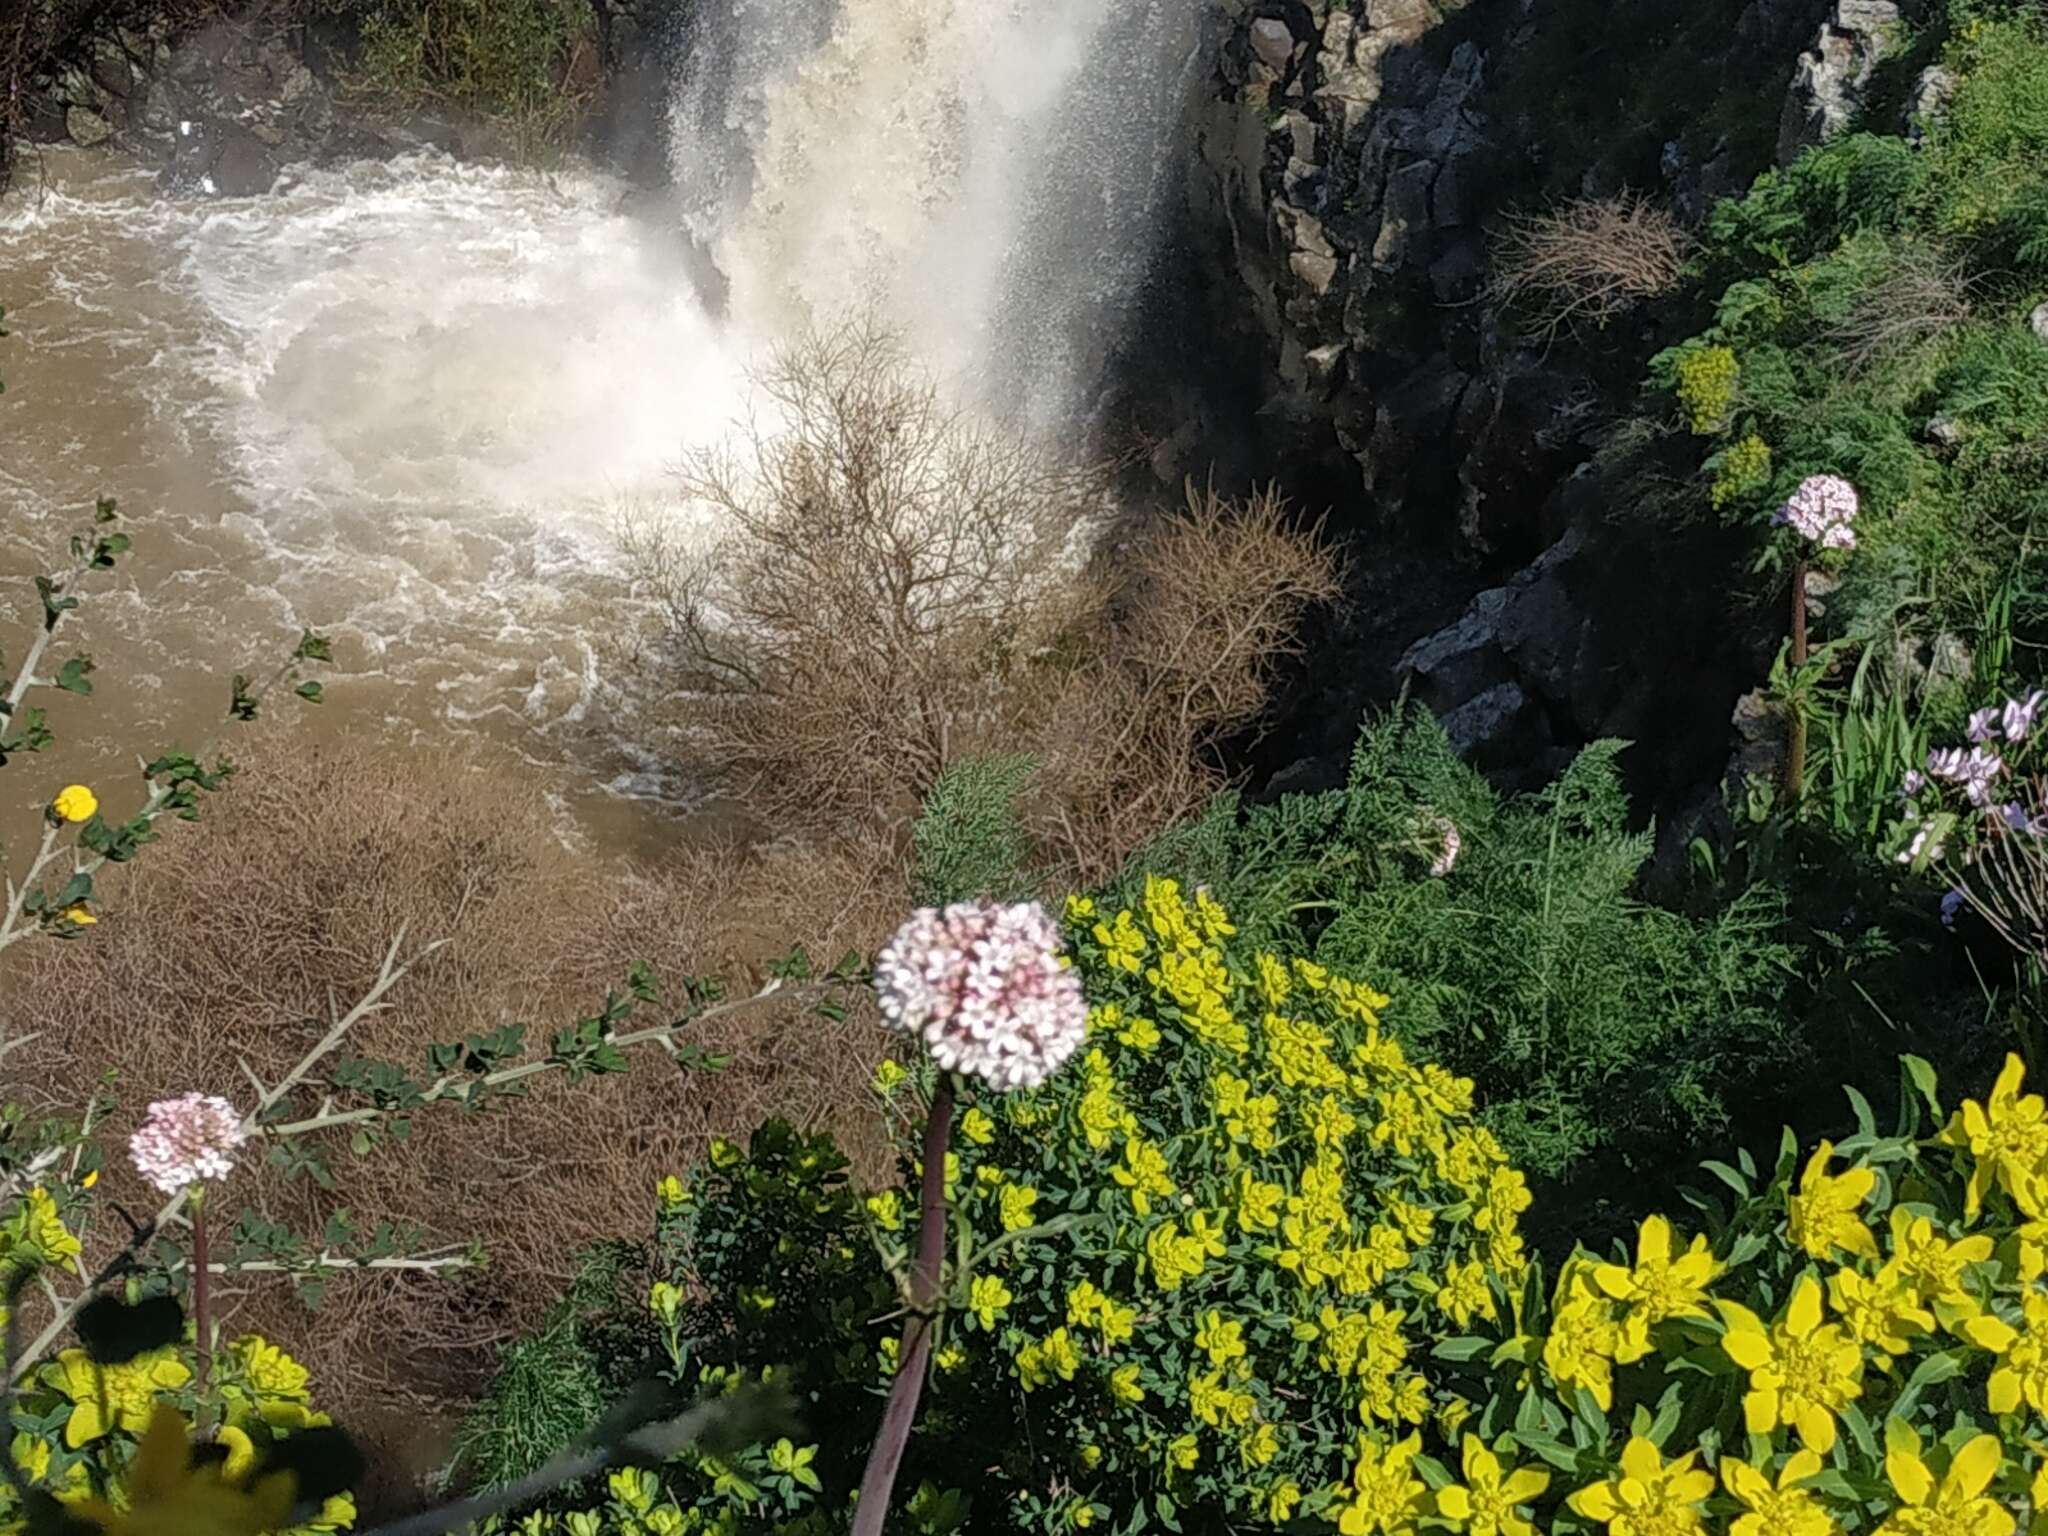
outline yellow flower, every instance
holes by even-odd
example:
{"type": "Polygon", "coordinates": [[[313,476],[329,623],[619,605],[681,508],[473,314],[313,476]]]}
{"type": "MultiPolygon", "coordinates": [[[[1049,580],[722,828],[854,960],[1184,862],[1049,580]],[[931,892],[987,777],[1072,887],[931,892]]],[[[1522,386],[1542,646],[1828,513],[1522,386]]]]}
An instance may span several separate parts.
{"type": "Polygon", "coordinates": [[[1070,1522],[1076,1529],[1086,1529],[1095,1522],[1095,1509],[1091,1502],[1079,1502],[1073,1506],[1070,1515],[1070,1522]]]}
{"type": "Polygon", "coordinates": [[[1198,887],[1196,893],[1196,918],[1206,939],[1212,942],[1237,934],[1238,929],[1229,921],[1226,909],[1211,896],[1206,888],[1198,887]]]}
{"type": "Polygon", "coordinates": [[[1823,1470],[1821,1456],[1804,1448],[1789,1456],[1774,1484],[1767,1475],[1740,1458],[1724,1455],[1719,1466],[1726,1489],[1744,1505],[1747,1512],[1733,1520],[1730,1536],[1833,1536],[1837,1528],[1831,1516],[1800,1483],[1823,1470]]]}
{"type": "Polygon", "coordinates": [[[63,1514],[109,1536],[254,1536],[281,1526],[295,1501],[296,1476],[289,1472],[276,1472],[256,1477],[230,1476],[223,1465],[197,1462],[192,1457],[186,1421],[167,1404],[150,1412],[129,1469],[122,1509],[96,1499],[64,1500],[63,1514]]]}
{"type": "Polygon", "coordinates": [[[887,1097],[908,1078],[908,1072],[901,1064],[892,1059],[885,1058],[875,1068],[871,1085],[873,1091],[880,1096],[887,1097]]]}
{"type": "Polygon", "coordinates": [[[666,1175],[657,1185],[657,1197],[663,1207],[672,1210],[688,1203],[689,1196],[682,1182],[674,1175],[666,1175]]]}
{"type": "Polygon", "coordinates": [[[1038,1195],[1034,1187],[1006,1184],[1000,1192],[1000,1212],[1002,1228],[1007,1232],[1020,1230],[1032,1226],[1035,1219],[1033,1212],[1038,1195]]]}
{"type": "Polygon", "coordinates": [[[650,1288],[649,1305],[651,1312],[666,1324],[673,1324],[684,1298],[682,1290],[669,1281],[654,1281],[650,1288]]]}
{"type": "Polygon", "coordinates": [[[1420,1436],[1412,1435],[1386,1448],[1369,1438],[1360,1437],[1352,1478],[1352,1496],[1339,1513],[1338,1524],[1342,1536],[1395,1536],[1415,1530],[1419,1517],[1428,1511],[1427,1486],[1412,1473],[1412,1462],[1420,1450],[1420,1436]]]}
{"type": "Polygon", "coordinates": [[[1437,1513],[1476,1536],[1533,1536],[1534,1525],[1517,1510],[1541,1495],[1550,1485],[1548,1472],[1522,1467],[1505,1473],[1497,1456],[1476,1436],[1468,1434],[1463,1437],[1462,1460],[1465,1484],[1450,1484],[1437,1492],[1437,1513]]]}
{"type": "Polygon", "coordinates": [[[1474,1316],[1482,1316],[1491,1321],[1498,1317],[1485,1266],[1480,1260],[1472,1259],[1465,1263],[1449,1266],[1436,1297],[1437,1305],[1460,1330],[1468,1329],[1474,1316]]]}
{"type": "Polygon", "coordinates": [[[1551,1329],[1541,1353],[1546,1370],[1568,1393],[1583,1385],[1603,1411],[1612,1408],[1614,1356],[1620,1344],[1620,1332],[1611,1319],[1608,1303],[1592,1286],[1583,1261],[1570,1260],[1560,1273],[1551,1329]]]}
{"type": "Polygon", "coordinates": [[[18,1240],[32,1251],[44,1263],[61,1263],[78,1255],[81,1250],[79,1241],[65,1226],[59,1215],[54,1197],[42,1185],[31,1188],[11,1224],[19,1234],[18,1240]]]}
{"type": "Polygon", "coordinates": [[[1911,1336],[1933,1331],[1936,1319],[1918,1305],[1914,1294],[1905,1284],[1895,1263],[1887,1263],[1871,1278],[1849,1269],[1839,1270],[1827,1280],[1830,1300],[1852,1335],[1864,1345],[1895,1356],[1909,1351],[1911,1336]]]}
{"type": "Polygon", "coordinates": [[[1152,1195],[1171,1196],[1176,1188],[1168,1174],[1168,1163],[1159,1149],[1141,1137],[1131,1137],[1125,1144],[1125,1165],[1110,1169],[1112,1180],[1129,1190],[1129,1197],[1136,1214],[1142,1217],[1150,1214],[1152,1195]]]}
{"type": "Polygon", "coordinates": [[[16,1465],[21,1468],[28,1482],[35,1484],[41,1483],[47,1476],[52,1458],[52,1451],[48,1440],[17,1431],[11,1445],[11,1453],[16,1465]]]}
{"type": "Polygon", "coordinates": [[[948,1345],[935,1352],[934,1363],[940,1371],[949,1373],[958,1370],[967,1363],[969,1357],[965,1351],[956,1345],[948,1345]]]}
{"type": "Polygon", "coordinates": [[[1072,923],[1094,918],[1096,910],[1094,901],[1090,897],[1083,895],[1069,895],[1065,901],[1064,914],[1066,921],[1072,923]]]}
{"type": "Polygon", "coordinates": [[[1835,1413],[1861,1395],[1862,1351],[1838,1323],[1823,1323],[1822,1286],[1810,1275],[1802,1275],[1794,1286],[1784,1317],[1767,1331],[1754,1312],[1734,1302],[1717,1302],[1726,1327],[1721,1346],[1730,1359],[1750,1373],[1750,1389],[1744,1399],[1746,1427],[1752,1434],[1769,1434],[1782,1424],[1795,1429],[1803,1446],[1825,1456],[1832,1448],[1837,1434],[1835,1413]]]}
{"type": "Polygon", "coordinates": [[[968,1308],[984,1331],[992,1331],[997,1317],[1008,1307],[1014,1296],[1001,1279],[994,1276],[984,1275],[974,1277],[969,1286],[968,1308]]]}
{"type": "Polygon", "coordinates": [[[1270,1231],[1278,1225],[1280,1204],[1287,1194],[1283,1186],[1262,1181],[1247,1169],[1239,1173],[1237,1219],[1241,1229],[1247,1233],[1270,1231]]]}
{"type": "Polygon", "coordinates": [[[169,1348],[148,1352],[123,1365],[100,1366],[93,1363],[82,1349],[64,1349],[55,1361],[44,1368],[44,1380],[75,1404],[65,1425],[65,1444],[75,1449],[118,1428],[137,1435],[151,1427],[157,1394],[183,1387],[190,1379],[190,1372],[169,1348]]]}
{"type": "Polygon", "coordinates": [[[81,902],[65,907],[60,914],[63,920],[77,927],[96,925],[99,920],[91,911],[87,904],[81,902]]]}
{"type": "Polygon", "coordinates": [[[1619,1475],[1573,1492],[1566,1502],[1575,1513],[1608,1526],[1612,1536],[1675,1536],[1702,1528],[1698,1505],[1714,1491],[1713,1474],[1693,1468],[1696,1450],[1666,1463],[1653,1442],[1635,1435],[1621,1453],[1619,1475]]]}
{"type": "Polygon", "coordinates": [[[1711,1253],[1706,1237],[1696,1235],[1682,1257],[1672,1258],[1673,1230],[1666,1217],[1654,1214],[1642,1223],[1638,1237],[1636,1265],[1632,1268],[1609,1263],[1594,1266],[1593,1280],[1606,1295],[1628,1306],[1622,1321],[1617,1361],[1624,1364],[1643,1358],[1650,1350],[1649,1329],[1670,1317],[1706,1317],[1706,1291],[1723,1268],[1711,1253]]]}
{"type": "Polygon", "coordinates": [[[1270,1487],[1266,1494],[1266,1511],[1269,1522],[1274,1525],[1282,1525],[1291,1520],[1302,1500],[1302,1491],[1293,1480],[1284,1480],[1270,1487]]]}
{"type": "Polygon", "coordinates": [[[51,814],[60,821],[74,823],[86,821],[96,814],[99,804],[93,792],[85,785],[73,784],[62,789],[50,804],[51,814]]]}
{"type": "Polygon", "coordinates": [[[1134,1403],[1145,1401],[1146,1391],[1139,1383],[1140,1366],[1133,1364],[1118,1367],[1111,1372],[1108,1385],[1112,1396],[1116,1401],[1134,1403]]]}
{"type": "Polygon", "coordinates": [[[1118,913],[1112,926],[1097,922],[1092,931],[1109,964],[1132,973],[1140,972],[1147,945],[1143,933],[1137,926],[1131,912],[1125,909],[1118,913]]]}
{"type": "Polygon", "coordinates": [[[251,1389],[260,1397],[288,1397],[302,1401],[311,1395],[311,1380],[299,1362],[256,1333],[249,1333],[237,1340],[233,1350],[251,1389]]]}
{"type": "Polygon", "coordinates": [[[1171,1465],[1181,1470],[1190,1470],[1199,1463],[1199,1444],[1194,1434],[1183,1434],[1170,1443],[1165,1450],[1171,1465]]]}
{"type": "Polygon", "coordinates": [[[1879,1259],[1877,1244],[1858,1212],[1874,1187],[1876,1175],[1870,1168],[1851,1169],[1839,1175],[1829,1175],[1826,1167],[1833,1154],[1832,1142],[1822,1140],[1803,1171],[1798,1193],[1788,1196],[1788,1227],[1792,1241],[1814,1258],[1829,1259],[1837,1248],[1874,1261],[1879,1259]]]}
{"type": "Polygon", "coordinates": [[[1154,1284],[1162,1291],[1170,1292],[1179,1288],[1182,1283],[1199,1275],[1205,1266],[1206,1253],[1203,1245],[1182,1235],[1173,1221],[1167,1221],[1147,1235],[1146,1247],[1154,1284]]]}
{"type": "Polygon", "coordinates": [[[1894,1259],[1886,1267],[1897,1266],[1901,1279],[1912,1287],[1919,1301],[1930,1307],[1950,1329],[1982,1310],[1980,1302],[1964,1286],[1964,1271],[1991,1258],[1994,1244],[1990,1235],[1980,1234],[1952,1242],[1938,1234],[1930,1217],[1913,1215],[1905,1206],[1894,1206],[1889,1224],[1894,1259]]]}
{"type": "Polygon", "coordinates": [[[1995,1182],[2016,1196],[2020,1182],[2048,1161],[2048,1106],[2040,1095],[2019,1093],[2025,1069],[2017,1054],[2009,1054],[1986,1104],[1965,1100],[1939,1138],[1950,1145],[1967,1148],[1974,1159],[1966,1194],[1966,1218],[1975,1220],[1987,1191],[1995,1182]]]}
{"type": "Polygon", "coordinates": [[[1964,1322],[1962,1330],[1971,1340],[2000,1358],[1987,1384],[1987,1405],[1994,1414],[2014,1413],[2023,1401],[2039,1415],[2048,1416],[2048,1295],[2030,1287],[2022,1299],[2024,1330],[2017,1330],[1987,1313],[1964,1322]]]}
{"type": "Polygon", "coordinates": [[[1061,1327],[1048,1334],[1044,1340],[1024,1346],[1016,1356],[1021,1381],[1027,1391],[1048,1383],[1056,1376],[1063,1380],[1072,1380],[1081,1362],[1067,1328],[1061,1327]]]}
{"type": "Polygon", "coordinates": [[[966,1112],[961,1121],[961,1133],[970,1142],[979,1146],[989,1145],[994,1137],[995,1125],[992,1119],[978,1107],[973,1107],[966,1112]]]}
{"type": "Polygon", "coordinates": [[[1878,1529],[1878,1536],[2013,1536],[2016,1519],[1999,1501],[1984,1494],[2005,1459],[1997,1436],[1987,1433],[1976,1436],[1957,1451],[1939,1484],[1920,1454],[1919,1436],[1902,1420],[1892,1419],[1886,1424],[1885,1472],[1901,1503],[1878,1529]]]}
{"type": "Polygon", "coordinates": [[[1271,1463],[1279,1453],[1279,1439],[1276,1427],[1271,1422],[1259,1422],[1252,1427],[1239,1443],[1239,1455],[1246,1466],[1262,1467],[1271,1463]]]}
{"type": "Polygon", "coordinates": [[[1247,1348],[1243,1340],[1243,1323],[1224,1319],[1220,1312],[1212,1309],[1201,1316],[1195,1339],[1196,1347],[1206,1352],[1213,1367],[1223,1367],[1246,1355],[1247,1348]]]}
{"type": "Polygon", "coordinates": [[[1129,1016],[1115,1038],[1121,1043],[1141,1053],[1148,1053],[1159,1044],[1162,1037],[1157,1025],[1145,1017],[1129,1016]]]}
{"type": "Polygon", "coordinates": [[[864,1202],[866,1210],[879,1227],[886,1231],[900,1231],[903,1226],[902,1202],[898,1192],[890,1189],[868,1197],[864,1202]]]}

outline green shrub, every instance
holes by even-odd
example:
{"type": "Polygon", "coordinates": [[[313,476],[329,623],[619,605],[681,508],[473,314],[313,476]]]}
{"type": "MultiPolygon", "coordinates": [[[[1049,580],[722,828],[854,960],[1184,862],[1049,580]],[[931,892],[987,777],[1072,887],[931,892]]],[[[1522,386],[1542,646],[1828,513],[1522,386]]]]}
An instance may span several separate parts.
{"type": "MultiPolygon", "coordinates": [[[[1067,936],[1092,1006],[1087,1054],[1040,1090],[975,1102],[958,1121],[951,1175],[961,1268],[902,1481],[911,1529],[1046,1530],[1152,1521],[1195,1530],[1336,1514],[1360,1428],[1393,1436],[1461,1409],[1432,1386],[1434,1341],[1507,1311],[1526,1265],[1516,1217],[1530,1197],[1493,1138],[1470,1119],[1470,1083],[1410,1061],[1377,1020],[1386,998],[1304,959],[1285,960],[1246,941],[1217,903],[1155,879],[1133,911],[1070,902],[1067,936]]],[[[770,1125],[744,1150],[726,1144],[665,1196],[658,1231],[664,1273],[650,1296],[680,1381],[715,1386],[784,1367],[793,1369],[810,1441],[662,1468],[658,1483],[618,1485],[675,1528],[836,1529],[878,1424],[898,1340],[896,1283],[917,1218],[899,1192],[857,1193],[831,1144],[770,1125]]],[[[895,1072],[881,1086],[898,1098],[911,1091],[895,1072]]]]}
{"type": "Polygon", "coordinates": [[[381,0],[364,20],[355,83],[359,90],[413,106],[445,105],[497,119],[513,130],[523,151],[538,152],[559,143],[582,112],[583,102],[567,75],[572,50],[591,25],[588,9],[554,0],[381,0]]]}
{"type": "Polygon", "coordinates": [[[964,759],[944,767],[926,796],[913,831],[916,900],[935,907],[963,899],[1020,899],[1029,883],[1025,873],[1032,850],[1017,809],[1017,798],[1038,764],[1030,755],[964,759]]]}
{"type": "Polygon", "coordinates": [[[1782,1004],[1792,953],[1780,938],[1781,901],[1767,889],[1751,890],[1702,917],[1667,911],[1637,899],[1634,887],[1653,846],[1650,831],[1632,831],[1614,743],[1596,744],[1541,794],[1502,797],[1456,758],[1435,721],[1419,710],[1370,724],[1359,742],[1346,788],[1245,812],[1221,805],[1205,825],[1150,850],[1150,864],[1210,883],[1262,943],[1297,949],[1337,971],[1379,977],[1396,998],[1386,1018],[1403,1039],[1477,1081],[1486,1119],[1519,1164],[1546,1175],[1565,1175],[1597,1150],[1622,1151],[1701,1134],[1723,1123],[1725,1099],[1792,1051],[1782,1004]],[[1462,847],[1448,875],[1433,877],[1435,818],[1457,826],[1462,847]]]}

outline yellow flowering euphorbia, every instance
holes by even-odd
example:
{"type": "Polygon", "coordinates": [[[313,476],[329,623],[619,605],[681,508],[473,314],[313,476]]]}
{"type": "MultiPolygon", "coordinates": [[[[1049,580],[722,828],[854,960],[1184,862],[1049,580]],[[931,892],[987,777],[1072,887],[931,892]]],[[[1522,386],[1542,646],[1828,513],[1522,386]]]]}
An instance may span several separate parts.
{"type": "Polygon", "coordinates": [[[1525,1467],[1504,1471],[1500,1460],[1478,1437],[1468,1434],[1463,1439],[1462,1466],[1465,1482],[1442,1487],[1436,1494],[1436,1514],[1475,1536],[1534,1536],[1534,1527],[1520,1509],[1544,1493],[1551,1483],[1549,1472],[1525,1467]]]}
{"type": "Polygon", "coordinates": [[[1783,1317],[1767,1329],[1752,1310],[1727,1300],[1717,1303],[1726,1326],[1721,1346],[1730,1359],[1749,1373],[1749,1390],[1743,1400],[1748,1432],[1767,1436],[1782,1425],[1794,1429],[1805,1447],[1825,1456],[1836,1439],[1836,1414],[1860,1395],[1863,1363],[1860,1347],[1838,1323],[1824,1322],[1823,1291],[1812,1275],[1802,1275],[1795,1284],[1783,1317]]]}
{"type": "Polygon", "coordinates": [[[1702,1528],[1701,1503],[1714,1491],[1714,1475],[1696,1466],[1696,1451],[1665,1461],[1654,1442],[1640,1435],[1632,1437],[1620,1453],[1617,1475],[1574,1491],[1566,1501],[1573,1512],[1585,1519],[1606,1525],[1612,1536],[1681,1536],[1702,1528]]]}

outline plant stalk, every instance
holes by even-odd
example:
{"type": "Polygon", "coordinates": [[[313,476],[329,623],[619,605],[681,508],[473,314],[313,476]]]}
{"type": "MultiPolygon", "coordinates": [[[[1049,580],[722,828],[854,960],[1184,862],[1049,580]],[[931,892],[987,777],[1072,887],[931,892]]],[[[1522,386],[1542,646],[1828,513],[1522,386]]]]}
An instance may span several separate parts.
{"type": "Polygon", "coordinates": [[[204,1186],[196,1185],[189,1202],[189,1216],[192,1232],[191,1294],[195,1329],[195,1381],[197,1396],[195,1427],[197,1438],[207,1439],[212,1428],[211,1387],[210,1252],[204,1186]]]}
{"type": "Polygon", "coordinates": [[[1802,554],[1794,559],[1792,570],[1789,665],[1795,683],[1787,700],[1788,720],[1785,789],[1788,806],[1796,807],[1801,799],[1807,751],[1807,722],[1798,697],[1796,678],[1809,659],[1806,593],[1807,562],[1802,554]]]}
{"type": "Polygon", "coordinates": [[[922,1394],[937,1317],[932,1309],[940,1290],[947,1221],[945,1167],[950,1141],[955,1096],[950,1075],[941,1075],[932,1101],[924,1135],[919,1242],[910,1282],[911,1314],[905,1326],[896,1372],[882,1424],[862,1478],[851,1536],[882,1536],[897,1475],[922,1394]]]}

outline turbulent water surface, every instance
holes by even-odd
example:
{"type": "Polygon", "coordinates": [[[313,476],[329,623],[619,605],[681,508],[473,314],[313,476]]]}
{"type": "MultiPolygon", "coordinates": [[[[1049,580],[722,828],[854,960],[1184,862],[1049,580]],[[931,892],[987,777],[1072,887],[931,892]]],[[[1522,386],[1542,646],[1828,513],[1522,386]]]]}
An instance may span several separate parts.
{"type": "MultiPolygon", "coordinates": [[[[919,354],[990,408],[1042,427],[1074,416],[1145,273],[1153,216],[1170,175],[1175,96],[1193,57],[1192,7],[1136,0],[845,0],[842,6],[707,0],[699,48],[725,61],[715,98],[687,79],[675,95],[673,196],[634,198],[603,174],[465,165],[433,154],[288,174],[268,195],[238,200],[161,195],[152,176],[102,155],[56,151],[0,204],[0,283],[16,338],[0,347],[0,578],[45,568],[101,491],[120,497],[137,549],[79,629],[103,664],[99,697],[52,711],[88,765],[165,740],[209,735],[232,670],[253,670],[311,625],[336,635],[340,666],[319,731],[382,729],[409,741],[473,731],[519,750],[586,811],[615,796],[687,794],[605,698],[605,655],[632,604],[610,530],[621,502],[662,498],[678,454],[723,432],[743,405],[746,361],[795,328],[868,307],[910,334],[919,354]],[[713,303],[699,298],[706,251],[722,274],[713,303]]],[[[18,654],[21,585],[0,634],[18,654]]]]}

